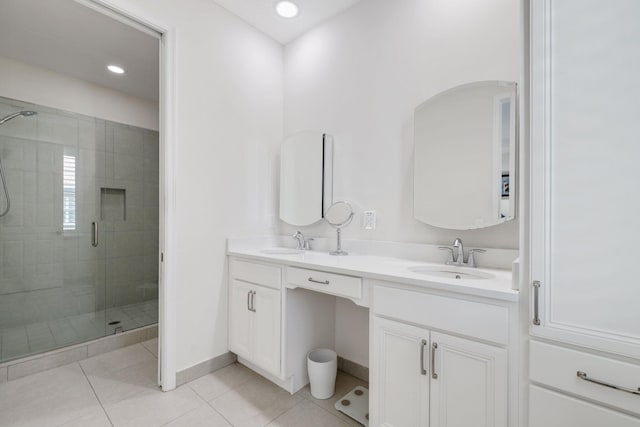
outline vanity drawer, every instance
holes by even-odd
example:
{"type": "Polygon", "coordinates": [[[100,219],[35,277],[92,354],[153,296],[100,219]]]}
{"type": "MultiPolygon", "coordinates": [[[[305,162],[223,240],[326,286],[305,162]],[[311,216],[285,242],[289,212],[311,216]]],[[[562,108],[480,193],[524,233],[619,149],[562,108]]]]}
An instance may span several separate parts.
{"type": "Polygon", "coordinates": [[[360,299],[362,296],[362,280],[361,278],[330,273],[293,267],[287,267],[286,272],[286,279],[288,283],[302,287],[315,290],[325,293],[352,298],[360,299]]]}
{"type": "Polygon", "coordinates": [[[581,379],[577,376],[578,371],[586,373],[587,377],[596,380],[637,391],[640,386],[640,365],[615,360],[600,356],[535,341],[530,342],[530,375],[531,381],[548,386],[632,412],[640,415],[640,396],[581,379]]]}
{"type": "Polygon", "coordinates": [[[229,268],[230,274],[230,278],[235,279],[276,289],[281,289],[281,271],[279,267],[243,261],[237,259],[231,258],[229,268]]]}
{"type": "Polygon", "coordinates": [[[423,293],[382,286],[374,286],[373,307],[374,314],[412,323],[426,327],[440,329],[499,344],[506,345],[508,341],[508,309],[504,307],[423,293]]]}
{"type": "Polygon", "coordinates": [[[530,427],[566,427],[570,426],[589,427],[640,427],[640,419],[625,415],[606,408],[532,385],[530,389],[530,427]]]}

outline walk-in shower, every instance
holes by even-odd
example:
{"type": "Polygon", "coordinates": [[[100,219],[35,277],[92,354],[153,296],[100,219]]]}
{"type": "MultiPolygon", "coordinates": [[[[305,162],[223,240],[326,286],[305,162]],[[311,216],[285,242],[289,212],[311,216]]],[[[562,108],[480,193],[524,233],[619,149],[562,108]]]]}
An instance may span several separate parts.
{"type": "Polygon", "coordinates": [[[25,356],[156,323],[158,315],[158,228],[159,156],[158,132],[0,97],[0,176],[4,192],[0,191],[0,336],[0,363],[25,356]]]}
{"type": "MultiPolygon", "coordinates": [[[[4,209],[0,213],[0,217],[5,216],[9,212],[10,208],[10,197],[7,186],[4,171],[2,166],[1,157],[0,159],[0,179],[3,188],[5,200],[5,205],[4,209]]],[[[34,111],[20,111],[8,115],[0,119],[0,126],[7,122],[17,117],[28,117],[38,114],[34,111]]]]}

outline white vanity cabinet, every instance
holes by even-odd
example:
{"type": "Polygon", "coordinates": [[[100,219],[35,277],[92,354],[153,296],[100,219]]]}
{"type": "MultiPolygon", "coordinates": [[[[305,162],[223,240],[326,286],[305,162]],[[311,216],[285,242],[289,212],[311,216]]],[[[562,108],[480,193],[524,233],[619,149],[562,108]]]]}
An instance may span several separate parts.
{"type": "Polygon", "coordinates": [[[640,425],[626,416],[604,408],[613,407],[640,416],[640,395],[635,394],[640,386],[640,291],[635,264],[639,254],[638,237],[640,233],[637,163],[640,153],[637,136],[640,132],[640,87],[637,76],[640,54],[640,3],[636,0],[539,0],[531,3],[531,124],[530,203],[531,223],[530,246],[531,261],[530,364],[530,427],[555,426],[617,426],[640,425]]]}
{"type": "Polygon", "coordinates": [[[281,376],[281,321],[282,317],[281,272],[279,267],[258,264],[232,259],[230,263],[229,296],[229,346],[231,351],[265,371],[276,376],[281,376]]]}
{"type": "Polygon", "coordinates": [[[374,310],[372,322],[370,415],[373,426],[398,427],[410,426],[433,427],[506,427],[508,418],[508,351],[498,342],[494,345],[477,342],[486,339],[507,339],[508,308],[430,294],[376,286],[374,293],[374,310]],[[477,340],[452,335],[478,328],[478,332],[477,340]],[[440,313],[451,310],[450,319],[440,313]],[[478,314],[482,317],[468,317],[469,313],[478,314]],[[413,310],[413,303],[423,310],[413,310]],[[442,333],[442,329],[449,330],[452,334],[442,333]]]}

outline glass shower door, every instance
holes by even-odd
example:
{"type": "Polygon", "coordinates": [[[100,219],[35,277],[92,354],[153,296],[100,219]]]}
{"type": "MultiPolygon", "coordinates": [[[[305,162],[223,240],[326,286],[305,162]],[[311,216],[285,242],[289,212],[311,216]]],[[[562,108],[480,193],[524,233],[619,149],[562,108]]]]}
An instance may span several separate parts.
{"type": "MultiPolygon", "coordinates": [[[[104,274],[104,262],[100,262],[100,249],[91,245],[91,223],[88,219],[95,217],[98,176],[105,171],[105,156],[98,153],[104,145],[104,125],[94,119],[0,97],[0,116],[23,110],[32,110],[38,112],[36,116],[16,118],[0,126],[0,154],[10,199],[9,213],[0,218],[0,362],[88,340],[105,335],[104,315],[98,309],[105,299],[104,285],[100,286],[100,279],[104,274]]],[[[5,208],[7,201],[6,194],[0,195],[0,207],[5,208]]]]}

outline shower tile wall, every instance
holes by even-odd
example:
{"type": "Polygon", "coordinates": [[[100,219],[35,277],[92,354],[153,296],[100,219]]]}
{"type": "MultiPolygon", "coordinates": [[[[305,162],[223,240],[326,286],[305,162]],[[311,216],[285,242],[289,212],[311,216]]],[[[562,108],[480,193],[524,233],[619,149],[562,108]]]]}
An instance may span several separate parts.
{"type": "MultiPolygon", "coordinates": [[[[156,132],[0,98],[0,117],[22,109],[37,110],[37,116],[12,120],[0,127],[0,154],[11,197],[11,210],[0,222],[0,360],[49,349],[114,332],[105,324],[111,320],[120,320],[125,330],[157,321],[157,302],[158,204],[158,136],[156,132]],[[75,229],[63,229],[63,161],[75,162],[75,229]],[[100,193],[102,188],[121,189],[126,196],[126,219],[101,221],[100,193]],[[91,247],[91,224],[94,220],[100,223],[100,239],[98,247],[91,247]]],[[[0,207],[4,207],[4,195],[0,193],[0,207]]]]}

